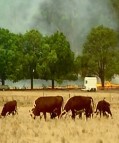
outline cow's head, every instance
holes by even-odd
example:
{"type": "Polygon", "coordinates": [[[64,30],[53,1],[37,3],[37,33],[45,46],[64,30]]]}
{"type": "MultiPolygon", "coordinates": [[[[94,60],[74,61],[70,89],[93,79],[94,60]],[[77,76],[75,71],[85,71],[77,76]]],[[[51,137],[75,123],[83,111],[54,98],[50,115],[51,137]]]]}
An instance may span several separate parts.
{"type": "Polygon", "coordinates": [[[41,118],[40,113],[37,107],[35,107],[31,109],[32,110],[28,112],[30,112],[30,116],[35,119],[36,116],[40,116],[41,118]]]}
{"type": "Polygon", "coordinates": [[[6,114],[7,112],[5,107],[3,107],[1,114],[1,116],[6,116],[6,114]]]}
{"type": "Polygon", "coordinates": [[[58,110],[56,107],[51,114],[51,119],[53,119],[58,116],[58,112],[57,114],[58,110]]]}

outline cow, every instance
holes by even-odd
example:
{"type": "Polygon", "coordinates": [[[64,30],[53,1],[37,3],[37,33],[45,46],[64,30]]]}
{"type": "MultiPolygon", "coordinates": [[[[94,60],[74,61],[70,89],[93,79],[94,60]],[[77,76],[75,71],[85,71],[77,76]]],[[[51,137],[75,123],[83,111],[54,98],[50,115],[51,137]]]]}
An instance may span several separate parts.
{"type": "Polygon", "coordinates": [[[97,105],[95,113],[98,114],[98,110],[100,114],[100,118],[101,117],[101,113],[103,113],[103,116],[107,116],[107,112],[112,118],[112,114],[110,108],[110,103],[106,101],[105,100],[106,99],[100,100],[97,105]]]}
{"type": "MultiPolygon", "coordinates": [[[[83,110],[81,111],[85,111],[86,118],[86,120],[89,116],[90,118],[92,113],[93,115],[92,104],[95,104],[93,102],[93,98],[92,97],[80,96],[74,96],[70,98],[67,102],[64,107],[64,109],[61,115],[61,117],[65,114],[71,110],[72,114],[72,119],[75,119],[75,117],[77,113],[77,112],[83,110]]],[[[82,117],[82,113],[81,112],[80,117],[82,117]]]]}
{"type": "Polygon", "coordinates": [[[15,100],[11,101],[9,101],[4,104],[1,114],[1,116],[5,116],[4,117],[7,115],[11,115],[9,114],[15,115],[17,112],[17,101],[15,100]]]}
{"type": "Polygon", "coordinates": [[[62,105],[63,105],[63,97],[61,96],[49,96],[45,97],[40,97],[35,100],[35,104],[33,110],[32,108],[32,112],[31,117],[33,113],[34,117],[34,120],[36,116],[40,116],[41,117],[40,113],[43,113],[45,121],[46,119],[46,113],[50,113],[51,118],[55,118],[57,115],[59,119],[59,117],[60,117],[62,105]]]}

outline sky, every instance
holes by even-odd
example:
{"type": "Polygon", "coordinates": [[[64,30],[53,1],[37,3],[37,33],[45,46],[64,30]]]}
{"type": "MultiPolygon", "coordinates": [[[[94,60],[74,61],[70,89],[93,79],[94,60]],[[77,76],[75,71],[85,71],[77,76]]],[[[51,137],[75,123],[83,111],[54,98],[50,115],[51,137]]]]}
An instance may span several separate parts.
{"type": "Polygon", "coordinates": [[[117,29],[117,26],[116,15],[112,6],[110,2],[110,0],[60,0],[1,0],[0,5],[0,27],[8,29],[12,32],[17,33],[24,33],[28,30],[33,29],[38,29],[41,33],[45,35],[50,34],[58,30],[64,33],[70,43],[72,50],[77,53],[81,53],[82,45],[84,42],[88,33],[90,32],[91,28],[99,25],[103,25],[108,27],[110,28],[117,29]]]}

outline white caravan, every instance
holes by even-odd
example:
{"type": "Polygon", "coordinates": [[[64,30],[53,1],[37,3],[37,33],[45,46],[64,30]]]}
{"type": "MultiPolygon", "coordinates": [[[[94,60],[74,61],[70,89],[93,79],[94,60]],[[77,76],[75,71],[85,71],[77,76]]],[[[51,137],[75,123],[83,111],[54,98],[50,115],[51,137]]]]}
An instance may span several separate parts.
{"type": "Polygon", "coordinates": [[[97,78],[95,77],[85,77],[84,80],[84,89],[81,90],[90,91],[97,91],[97,78]]]}

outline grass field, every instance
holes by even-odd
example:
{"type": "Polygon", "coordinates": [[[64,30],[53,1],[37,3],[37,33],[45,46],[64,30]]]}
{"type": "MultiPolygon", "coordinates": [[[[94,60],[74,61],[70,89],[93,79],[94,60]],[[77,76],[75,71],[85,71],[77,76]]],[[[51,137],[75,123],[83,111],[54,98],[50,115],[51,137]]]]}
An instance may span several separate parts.
{"type": "Polygon", "coordinates": [[[0,112],[1,112],[3,104],[7,101],[14,99],[16,99],[18,103],[18,115],[13,116],[9,116],[0,119],[0,143],[119,143],[119,91],[112,90],[93,92],[82,92],[78,90],[53,90],[55,91],[47,90],[42,90],[40,91],[0,91],[0,112]],[[88,121],[85,120],[84,116],[82,120],[77,117],[76,118],[74,122],[69,115],[67,118],[57,119],[51,120],[48,114],[47,115],[47,121],[45,121],[43,117],[42,119],[36,118],[35,120],[31,118],[29,114],[29,110],[33,107],[34,101],[37,97],[42,96],[49,96],[51,95],[53,96],[58,95],[62,95],[64,98],[65,103],[69,98],[75,95],[79,95],[92,96],[96,105],[99,100],[100,100],[104,98],[111,104],[111,109],[113,116],[113,118],[101,118],[95,115],[93,119],[88,119],[88,121]]]}

